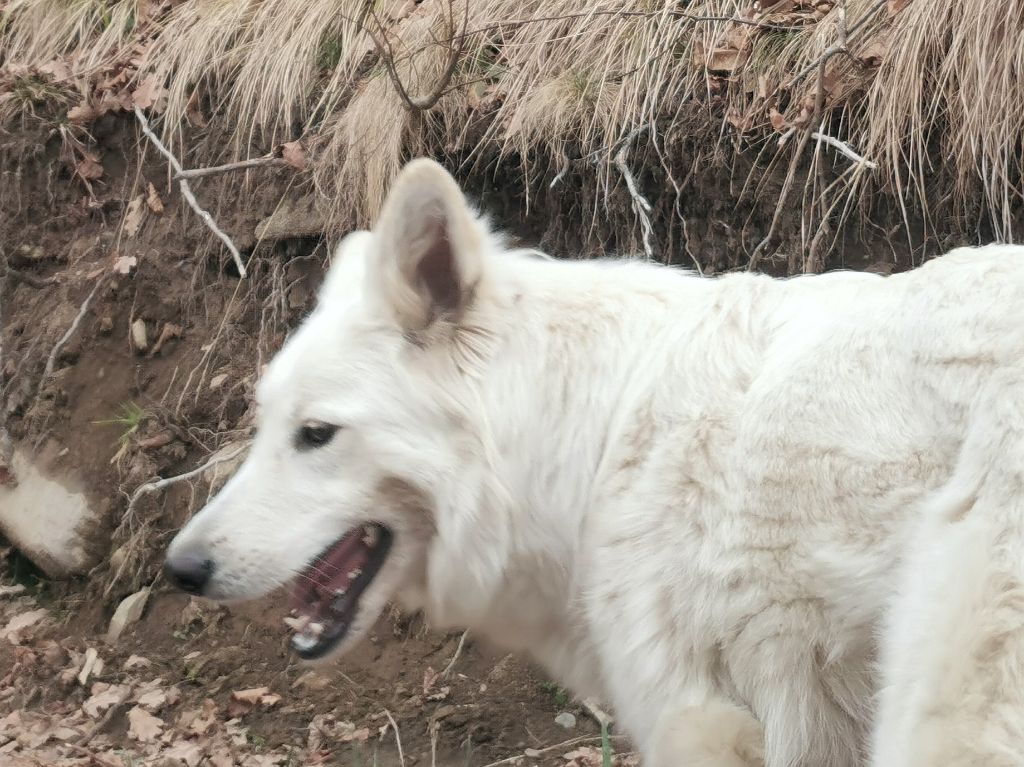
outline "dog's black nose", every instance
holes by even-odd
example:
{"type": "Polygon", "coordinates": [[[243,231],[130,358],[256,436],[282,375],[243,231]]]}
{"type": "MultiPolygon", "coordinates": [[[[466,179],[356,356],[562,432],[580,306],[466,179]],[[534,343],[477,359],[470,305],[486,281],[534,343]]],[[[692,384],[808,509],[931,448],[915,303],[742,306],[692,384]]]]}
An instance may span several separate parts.
{"type": "Polygon", "coordinates": [[[203,554],[185,552],[173,557],[168,557],[165,563],[165,571],[174,585],[190,594],[201,595],[215,568],[214,562],[203,554]]]}

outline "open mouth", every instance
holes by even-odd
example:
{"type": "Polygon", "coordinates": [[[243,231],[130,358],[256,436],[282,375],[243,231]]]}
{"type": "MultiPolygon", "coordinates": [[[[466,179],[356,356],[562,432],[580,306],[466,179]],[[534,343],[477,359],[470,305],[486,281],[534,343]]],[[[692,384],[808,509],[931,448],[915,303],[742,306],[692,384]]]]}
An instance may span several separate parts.
{"type": "Polygon", "coordinates": [[[379,523],[367,523],[351,530],[321,553],[296,579],[291,596],[292,614],[284,620],[295,632],[291,644],[296,653],[304,659],[315,659],[327,654],[345,637],[358,611],[360,598],[377,574],[392,544],[392,532],[379,523]]]}

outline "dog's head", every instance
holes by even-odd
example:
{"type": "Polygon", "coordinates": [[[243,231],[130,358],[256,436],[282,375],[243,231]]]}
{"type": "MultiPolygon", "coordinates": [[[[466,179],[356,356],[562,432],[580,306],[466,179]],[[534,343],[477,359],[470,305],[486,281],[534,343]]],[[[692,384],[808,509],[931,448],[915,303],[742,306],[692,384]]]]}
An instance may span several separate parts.
{"type": "Polygon", "coordinates": [[[208,506],[196,514],[172,542],[167,557],[167,573],[182,588],[219,601],[252,599],[291,583],[295,650],[306,659],[344,651],[366,633],[388,600],[397,596],[410,605],[431,608],[439,622],[470,622],[499,578],[507,542],[502,496],[489,468],[492,449],[475,384],[491,350],[498,297],[487,270],[489,252],[497,246],[470,209],[453,179],[433,161],[415,160],[402,169],[373,231],[350,234],[339,248],[315,309],[270,363],[257,388],[257,432],[245,462],[208,506]]]}

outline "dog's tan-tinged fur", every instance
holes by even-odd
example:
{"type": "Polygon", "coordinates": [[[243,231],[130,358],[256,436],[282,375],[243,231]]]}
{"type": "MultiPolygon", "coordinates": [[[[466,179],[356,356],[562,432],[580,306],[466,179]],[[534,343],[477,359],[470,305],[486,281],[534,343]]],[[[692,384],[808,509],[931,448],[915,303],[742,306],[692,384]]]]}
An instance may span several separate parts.
{"type": "Polygon", "coordinates": [[[533,657],[576,693],[604,698],[652,767],[800,767],[1017,765],[1024,757],[1024,249],[1007,246],[959,250],[893,278],[847,273],[783,280],[742,273],[709,280],[638,262],[557,262],[506,249],[472,213],[452,178],[433,162],[418,159],[403,169],[374,231],[351,234],[340,247],[316,309],[276,356],[259,386],[259,429],[246,463],[218,496],[176,537],[169,556],[200,551],[216,565],[204,593],[215,599],[255,598],[288,581],[346,530],[373,520],[394,532],[393,549],[363,598],[340,653],[359,641],[390,598],[424,610],[434,625],[460,627],[533,657]],[[296,451],[294,434],[308,419],[341,427],[330,442],[315,451],[296,451]]]}

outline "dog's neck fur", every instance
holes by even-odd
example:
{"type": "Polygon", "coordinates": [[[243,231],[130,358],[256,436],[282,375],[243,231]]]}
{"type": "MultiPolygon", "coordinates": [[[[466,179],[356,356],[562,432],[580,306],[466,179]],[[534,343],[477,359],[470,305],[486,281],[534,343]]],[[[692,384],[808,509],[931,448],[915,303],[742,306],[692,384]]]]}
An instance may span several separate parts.
{"type": "MultiPolygon", "coordinates": [[[[654,349],[670,349],[682,339],[654,342],[654,334],[677,333],[666,314],[678,318],[701,311],[716,290],[713,282],[688,278],[679,272],[633,263],[614,269],[580,263],[548,263],[540,270],[536,261],[505,256],[500,264],[501,306],[493,321],[494,349],[474,386],[488,434],[483,436],[490,448],[482,481],[493,483],[494,507],[480,510],[488,535],[503,537],[503,546],[481,545],[479,551],[505,551],[504,561],[479,564],[479,568],[495,568],[492,591],[481,600],[467,599],[465,593],[434,593],[442,602],[434,615],[443,623],[463,625],[508,649],[528,652],[547,668],[559,670],[563,682],[584,693],[600,694],[594,651],[580,621],[581,595],[577,579],[584,556],[600,555],[580,549],[586,524],[599,524],[593,498],[614,471],[608,459],[620,433],[634,428],[639,401],[649,394],[633,375],[654,349]],[[627,311],[622,296],[623,281],[650,301],[646,312],[627,311]],[[502,502],[518,506],[514,515],[501,507],[502,502]],[[485,603],[483,610],[466,610],[466,606],[485,603]],[[581,377],[590,377],[591,385],[581,385],[581,377]]],[[[474,557],[471,544],[464,555],[474,557]]],[[[671,365],[670,358],[655,364],[671,365]]]]}

